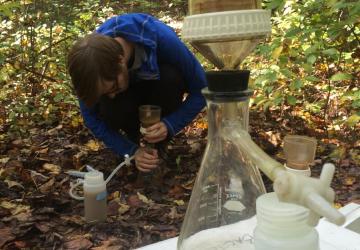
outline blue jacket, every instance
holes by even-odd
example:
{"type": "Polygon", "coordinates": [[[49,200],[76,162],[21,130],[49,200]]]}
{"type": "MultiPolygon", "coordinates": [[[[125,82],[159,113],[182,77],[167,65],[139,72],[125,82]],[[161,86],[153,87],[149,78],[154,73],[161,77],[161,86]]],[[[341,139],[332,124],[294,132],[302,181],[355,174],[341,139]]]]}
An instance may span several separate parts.
{"type": "MultiPolygon", "coordinates": [[[[98,33],[113,37],[119,36],[129,41],[142,45],[145,51],[147,60],[143,62],[140,68],[137,72],[137,77],[144,80],[157,78],[161,77],[159,73],[158,61],[173,65],[180,70],[188,87],[188,96],[177,111],[161,119],[167,126],[169,135],[173,136],[190,123],[205,105],[205,99],[201,93],[201,89],[207,86],[205,74],[204,70],[194,56],[177,36],[171,28],[155,18],[146,14],[125,14],[119,16],[113,17],[108,20],[97,29],[98,33]]],[[[105,145],[120,155],[128,154],[131,155],[135,153],[138,145],[124,137],[117,132],[109,128],[104,121],[100,120],[94,108],[87,108],[80,100],[80,107],[84,120],[85,124],[97,138],[103,141],[105,145]]]]}

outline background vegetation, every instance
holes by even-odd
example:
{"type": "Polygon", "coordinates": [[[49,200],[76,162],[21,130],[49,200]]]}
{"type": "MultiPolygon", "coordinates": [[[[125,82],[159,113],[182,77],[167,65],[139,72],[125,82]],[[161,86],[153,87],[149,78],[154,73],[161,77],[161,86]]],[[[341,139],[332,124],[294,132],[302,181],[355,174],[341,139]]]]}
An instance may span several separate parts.
{"type": "MultiPolygon", "coordinates": [[[[359,24],[360,2],[355,0],[314,0],[294,1],[273,0],[264,2],[264,7],[272,11],[272,35],[268,40],[257,48],[256,52],[251,55],[242,66],[252,70],[253,86],[256,90],[254,103],[258,109],[287,111],[306,120],[313,127],[326,130],[332,137],[340,130],[355,133],[359,129],[360,113],[359,65],[360,49],[359,45],[360,37],[359,24]]],[[[1,0],[0,15],[1,19],[0,76],[0,124],[2,124],[2,137],[12,134],[26,134],[28,126],[41,125],[52,125],[65,122],[77,126],[81,123],[76,100],[72,94],[65,66],[67,51],[76,38],[89,32],[110,16],[127,12],[146,12],[151,13],[171,24],[181,21],[186,14],[187,4],[184,0],[168,1],[141,0],[129,1],[81,1],[15,0],[11,1],[1,0]]],[[[207,62],[201,59],[205,68],[212,68],[207,62]]]]}

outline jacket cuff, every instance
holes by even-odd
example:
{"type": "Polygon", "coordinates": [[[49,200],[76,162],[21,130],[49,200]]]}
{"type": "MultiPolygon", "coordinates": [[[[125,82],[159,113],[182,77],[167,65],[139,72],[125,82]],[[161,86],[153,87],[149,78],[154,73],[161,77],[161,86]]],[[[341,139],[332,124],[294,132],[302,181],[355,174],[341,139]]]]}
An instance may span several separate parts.
{"type": "Polygon", "coordinates": [[[170,136],[174,136],[175,135],[175,131],[173,127],[170,123],[166,118],[163,118],[162,121],[164,122],[168,129],[168,134],[169,132],[170,136]]]}

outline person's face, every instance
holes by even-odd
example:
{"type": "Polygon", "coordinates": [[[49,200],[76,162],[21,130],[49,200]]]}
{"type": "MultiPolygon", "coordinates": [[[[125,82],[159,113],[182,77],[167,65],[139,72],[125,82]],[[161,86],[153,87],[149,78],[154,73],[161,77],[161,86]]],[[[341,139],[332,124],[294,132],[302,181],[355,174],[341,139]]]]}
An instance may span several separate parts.
{"type": "Polygon", "coordinates": [[[129,83],[128,80],[128,72],[126,64],[120,63],[121,67],[121,73],[117,76],[117,80],[102,80],[101,84],[100,85],[100,90],[101,96],[105,95],[110,98],[114,98],[117,94],[126,91],[128,88],[129,83]]]}

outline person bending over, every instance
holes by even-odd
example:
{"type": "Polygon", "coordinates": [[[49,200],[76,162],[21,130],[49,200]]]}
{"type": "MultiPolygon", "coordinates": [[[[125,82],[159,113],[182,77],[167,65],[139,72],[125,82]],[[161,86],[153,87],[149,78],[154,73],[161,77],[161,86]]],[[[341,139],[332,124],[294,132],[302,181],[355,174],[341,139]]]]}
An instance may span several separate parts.
{"type": "Polygon", "coordinates": [[[86,126],[91,130],[95,137],[102,141],[118,155],[134,155],[135,163],[138,170],[148,172],[157,167],[159,163],[159,156],[156,149],[146,149],[138,145],[140,134],[140,124],[138,114],[139,106],[147,104],[160,106],[162,115],[161,121],[147,128],[144,140],[150,143],[158,143],[172,137],[192,121],[205,105],[205,100],[200,90],[207,86],[205,72],[195,57],[170,27],[152,16],[146,14],[132,13],[113,17],[104,22],[95,32],[80,39],[74,44],[68,55],[68,69],[75,92],[79,99],[80,109],[86,126]],[[188,93],[185,100],[183,94],[188,93]]]}

